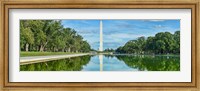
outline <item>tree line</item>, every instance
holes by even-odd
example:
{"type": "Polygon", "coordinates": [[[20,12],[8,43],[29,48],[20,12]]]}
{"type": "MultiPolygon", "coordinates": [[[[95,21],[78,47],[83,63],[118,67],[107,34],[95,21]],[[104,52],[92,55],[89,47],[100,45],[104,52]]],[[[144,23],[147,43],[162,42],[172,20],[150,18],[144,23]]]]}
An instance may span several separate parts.
{"type": "Polygon", "coordinates": [[[136,40],[132,40],[128,41],[125,45],[117,48],[115,52],[120,53],[137,54],[180,54],[180,31],[177,31],[173,34],[172,34],[169,32],[162,32],[158,33],[153,37],[154,36],[147,37],[149,38],[141,37],[137,38],[136,40]]]}
{"type": "Polygon", "coordinates": [[[105,52],[115,52],[115,50],[111,48],[108,48],[103,51],[105,52]]]}
{"type": "Polygon", "coordinates": [[[77,33],[74,29],[70,28],[64,28],[60,21],[56,20],[21,20],[20,23],[20,47],[21,51],[37,51],[44,52],[42,51],[55,52],[88,52],[92,49],[91,48],[88,42],[84,40],[83,41],[83,37],[77,33]]]}

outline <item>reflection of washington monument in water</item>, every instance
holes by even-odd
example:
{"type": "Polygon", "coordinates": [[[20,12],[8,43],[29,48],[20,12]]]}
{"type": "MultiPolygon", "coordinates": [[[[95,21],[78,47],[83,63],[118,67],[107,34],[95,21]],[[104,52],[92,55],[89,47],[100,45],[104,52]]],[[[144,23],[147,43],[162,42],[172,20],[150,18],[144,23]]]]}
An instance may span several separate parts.
{"type": "MultiPolygon", "coordinates": [[[[101,19],[100,22],[100,42],[99,51],[102,52],[103,50],[103,23],[101,19]]],[[[99,55],[100,67],[100,71],[103,71],[103,55],[99,55]]]]}
{"type": "Polygon", "coordinates": [[[103,71],[103,55],[101,55],[103,54],[99,55],[100,67],[100,71],[103,71]]]}

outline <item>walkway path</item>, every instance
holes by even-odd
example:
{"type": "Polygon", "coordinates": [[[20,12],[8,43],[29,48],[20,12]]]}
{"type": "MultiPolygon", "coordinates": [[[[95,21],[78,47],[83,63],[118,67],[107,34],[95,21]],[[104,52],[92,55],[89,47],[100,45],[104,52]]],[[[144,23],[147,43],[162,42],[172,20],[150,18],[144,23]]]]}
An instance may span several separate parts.
{"type": "Polygon", "coordinates": [[[37,63],[42,62],[55,60],[67,58],[75,57],[89,55],[89,53],[82,53],[78,54],[71,54],[61,55],[57,55],[43,56],[34,56],[24,57],[20,57],[20,65],[30,64],[33,63],[37,63]]]}

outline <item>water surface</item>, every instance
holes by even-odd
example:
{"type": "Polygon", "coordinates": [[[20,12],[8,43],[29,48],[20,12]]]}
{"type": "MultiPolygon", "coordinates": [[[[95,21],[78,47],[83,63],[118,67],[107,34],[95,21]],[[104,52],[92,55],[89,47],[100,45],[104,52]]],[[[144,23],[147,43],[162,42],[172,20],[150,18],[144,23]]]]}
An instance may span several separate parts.
{"type": "Polygon", "coordinates": [[[46,62],[38,63],[23,65],[20,66],[20,71],[180,71],[180,56],[160,56],[140,55],[93,55],[94,56],[90,55],[87,56],[83,56],[79,57],[69,58],[58,60],[50,61],[46,62]]]}

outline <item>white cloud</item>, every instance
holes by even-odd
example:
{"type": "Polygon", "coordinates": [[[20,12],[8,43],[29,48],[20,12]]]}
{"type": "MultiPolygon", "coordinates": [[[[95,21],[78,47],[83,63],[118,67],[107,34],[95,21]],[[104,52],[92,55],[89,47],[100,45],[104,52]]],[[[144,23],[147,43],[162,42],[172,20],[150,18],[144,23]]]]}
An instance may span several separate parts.
{"type": "Polygon", "coordinates": [[[167,28],[165,26],[161,25],[155,25],[154,28],[156,29],[160,29],[167,28]]]}
{"type": "Polygon", "coordinates": [[[79,20],[80,23],[87,24],[92,24],[86,20],[79,20]]]}
{"type": "Polygon", "coordinates": [[[116,38],[122,39],[120,38],[125,38],[132,39],[137,38],[145,35],[138,35],[134,34],[120,33],[114,33],[116,34],[111,34],[108,36],[115,39],[116,38]]]}
{"type": "Polygon", "coordinates": [[[150,20],[145,20],[143,21],[147,21],[158,22],[164,21],[166,20],[157,19],[154,19],[150,20]]]}

